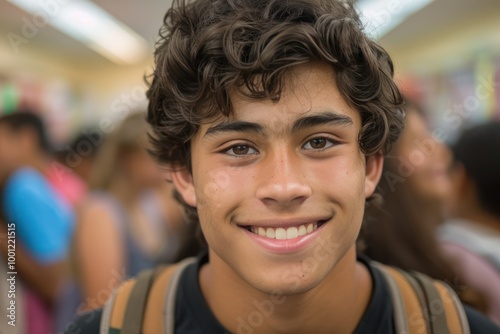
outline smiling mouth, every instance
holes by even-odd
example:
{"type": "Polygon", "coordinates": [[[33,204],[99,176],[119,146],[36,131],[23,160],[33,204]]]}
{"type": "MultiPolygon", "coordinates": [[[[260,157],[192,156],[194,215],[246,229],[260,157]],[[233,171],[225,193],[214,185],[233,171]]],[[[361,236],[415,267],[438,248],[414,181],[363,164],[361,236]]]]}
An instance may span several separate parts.
{"type": "Polygon", "coordinates": [[[284,240],[293,239],[307,235],[313,232],[327,222],[327,220],[321,220],[315,223],[302,224],[297,226],[286,227],[274,227],[240,226],[250,232],[269,239],[284,240]]]}

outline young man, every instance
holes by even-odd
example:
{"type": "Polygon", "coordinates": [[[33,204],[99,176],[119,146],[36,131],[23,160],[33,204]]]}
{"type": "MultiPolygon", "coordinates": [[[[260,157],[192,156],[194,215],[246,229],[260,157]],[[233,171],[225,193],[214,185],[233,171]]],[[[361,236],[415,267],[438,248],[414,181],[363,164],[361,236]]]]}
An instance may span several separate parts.
{"type": "MultiPolygon", "coordinates": [[[[392,62],[383,49],[365,36],[351,2],[326,0],[257,1],[253,0],[197,0],[188,5],[176,2],[166,16],[161,40],[156,51],[156,67],[149,93],[149,121],[154,128],[153,143],[158,160],[172,169],[172,180],[188,212],[200,225],[208,245],[208,252],[183,272],[175,297],[175,333],[394,333],[392,306],[387,284],[369,261],[356,256],[355,243],[361,224],[366,200],[372,198],[382,170],[383,154],[398,136],[403,125],[402,98],[392,78],[392,62]]],[[[97,333],[102,310],[80,317],[70,333],[97,333]]],[[[495,333],[495,327],[476,313],[467,311],[474,333],[495,333]]],[[[146,317],[145,332],[155,332],[155,325],[146,317]]]]}
{"type": "MultiPolygon", "coordinates": [[[[15,301],[18,313],[28,320],[23,324],[29,333],[46,333],[53,330],[54,307],[58,300],[64,281],[68,274],[66,261],[69,251],[74,222],[74,214],[69,201],[65,201],[64,192],[57,189],[50,177],[53,172],[49,155],[49,143],[42,119],[34,113],[26,111],[17,111],[10,113],[0,111],[0,235],[2,239],[0,243],[1,262],[6,265],[15,245],[15,269],[3,271],[1,283],[2,292],[9,289],[3,289],[9,277],[8,272],[17,272],[17,294],[12,294],[12,299],[6,302],[15,301]],[[15,241],[7,243],[6,235],[15,236],[15,241]]],[[[7,324],[8,318],[4,318],[0,326],[9,326],[9,331],[14,329],[7,324]]],[[[63,181],[57,183],[63,185],[63,181]]]]}

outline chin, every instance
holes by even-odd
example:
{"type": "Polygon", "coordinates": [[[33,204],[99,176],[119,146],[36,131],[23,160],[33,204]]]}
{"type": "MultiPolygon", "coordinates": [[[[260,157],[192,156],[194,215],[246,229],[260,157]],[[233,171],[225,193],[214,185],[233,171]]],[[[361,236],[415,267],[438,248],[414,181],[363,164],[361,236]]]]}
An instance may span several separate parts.
{"type": "Polygon", "coordinates": [[[261,271],[259,277],[252,276],[246,281],[257,290],[265,294],[272,295],[278,294],[285,295],[292,295],[301,294],[309,291],[319,285],[325,279],[328,274],[324,267],[322,268],[307,267],[300,264],[293,264],[295,265],[282,266],[278,266],[271,270],[261,271]]]}

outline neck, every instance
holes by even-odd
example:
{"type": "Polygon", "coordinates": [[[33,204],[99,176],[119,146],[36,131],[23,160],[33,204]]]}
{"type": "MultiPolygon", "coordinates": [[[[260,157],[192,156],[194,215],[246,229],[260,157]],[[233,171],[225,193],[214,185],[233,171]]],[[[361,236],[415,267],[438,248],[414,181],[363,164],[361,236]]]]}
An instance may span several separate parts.
{"type": "Polygon", "coordinates": [[[269,295],[257,290],[251,286],[240,276],[229,268],[214,252],[210,252],[210,263],[202,268],[200,275],[200,282],[203,293],[213,313],[225,328],[234,333],[244,333],[253,330],[260,333],[346,333],[354,331],[364,312],[369,302],[372,286],[370,274],[365,266],[356,262],[355,248],[351,247],[344,257],[336,264],[334,268],[320,284],[305,293],[290,295],[269,295]]]}

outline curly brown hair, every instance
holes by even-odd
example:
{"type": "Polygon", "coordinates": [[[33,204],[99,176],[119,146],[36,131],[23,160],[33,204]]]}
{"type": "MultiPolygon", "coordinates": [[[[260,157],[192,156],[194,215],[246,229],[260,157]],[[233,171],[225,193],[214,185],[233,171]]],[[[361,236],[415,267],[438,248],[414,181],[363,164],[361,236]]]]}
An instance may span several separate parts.
{"type": "Polygon", "coordinates": [[[334,71],[334,80],[340,92],[349,105],[359,112],[362,120],[362,128],[359,135],[360,148],[365,155],[388,151],[392,142],[397,139],[403,126],[402,97],[393,79],[393,63],[384,49],[365,35],[361,21],[353,6],[353,1],[319,0],[199,0],[192,2],[176,0],[166,14],[155,54],[155,68],[147,95],[149,99],[148,120],[154,131],[152,152],[161,163],[176,168],[190,168],[190,141],[202,122],[215,117],[228,116],[232,110],[229,92],[236,89],[249,98],[278,101],[287,81],[287,73],[299,64],[318,61],[331,65],[334,71]]]}

